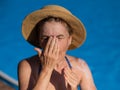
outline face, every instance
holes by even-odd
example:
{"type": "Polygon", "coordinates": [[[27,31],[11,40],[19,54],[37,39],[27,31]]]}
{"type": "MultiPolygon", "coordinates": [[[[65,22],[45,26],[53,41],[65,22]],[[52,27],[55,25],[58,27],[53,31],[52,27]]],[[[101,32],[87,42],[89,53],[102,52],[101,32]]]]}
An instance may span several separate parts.
{"type": "Polygon", "coordinates": [[[40,41],[40,46],[44,49],[46,45],[49,38],[49,37],[53,36],[51,37],[56,37],[58,39],[58,43],[60,47],[59,48],[60,52],[66,53],[64,52],[66,52],[68,48],[71,43],[71,40],[72,38],[69,34],[67,29],[65,25],[59,22],[52,21],[50,22],[46,22],[43,26],[41,32],[40,30],[40,34],[39,41],[40,39],[39,43],[40,41]]]}

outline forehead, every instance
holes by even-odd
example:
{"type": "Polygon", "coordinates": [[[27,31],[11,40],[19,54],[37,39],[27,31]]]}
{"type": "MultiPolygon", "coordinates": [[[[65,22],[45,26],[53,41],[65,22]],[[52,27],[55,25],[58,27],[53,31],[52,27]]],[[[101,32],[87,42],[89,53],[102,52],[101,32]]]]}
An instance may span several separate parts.
{"type": "Polygon", "coordinates": [[[66,26],[67,25],[62,24],[64,23],[52,21],[50,22],[45,22],[41,30],[40,29],[40,34],[45,35],[49,35],[47,36],[53,35],[57,35],[61,34],[64,35],[68,35],[69,34],[67,29],[66,26]]]}

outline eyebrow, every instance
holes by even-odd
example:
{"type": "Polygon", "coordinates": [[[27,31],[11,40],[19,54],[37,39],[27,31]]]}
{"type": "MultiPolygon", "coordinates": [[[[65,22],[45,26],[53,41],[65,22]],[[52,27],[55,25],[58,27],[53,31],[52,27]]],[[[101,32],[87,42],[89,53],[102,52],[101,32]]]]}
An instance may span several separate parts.
{"type": "MultiPolygon", "coordinates": [[[[47,36],[49,35],[41,35],[41,37],[49,37],[53,35],[47,36]]],[[[62,37],[60,36],[64,37],[64,35],[62,34],[55,36],[58,37],[62,37]]]]}
{"type": "Polygon", "coordinates": [[[57,37],[62,37],[60,36],[64,37],[65,36],[61,34],[56,36],[57,37]]]}

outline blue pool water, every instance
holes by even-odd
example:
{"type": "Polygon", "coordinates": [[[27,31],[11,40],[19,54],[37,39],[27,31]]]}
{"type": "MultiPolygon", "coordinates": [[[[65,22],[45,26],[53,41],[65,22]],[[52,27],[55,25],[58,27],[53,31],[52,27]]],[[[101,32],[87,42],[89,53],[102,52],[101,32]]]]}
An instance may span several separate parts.
{"type": "Polygon", "coordinates": [[[94,80],[95,83],[98,90],[120,90],[120,76],[119,78],[120,72],[120,21],[120,1],[118,0],[65,0],[18,0],[20,1],[14,0],[1,0],[0,3],[0,59],[0,70],[4,72],[10,76],[11,77],[17,80],[17,66],[18,62],[24,58],[31,56],[35,54],[34,47],[27,43],[23,38],[21,34],[21,28],[22,22],[25,16],[29,13],[35,10],[40,8],[45,5],[50,4],[56,4],[61,5],[69,9],[75,15],[79,18],[81,19],[85,26],[87,31],[87,37],[86,41],[83,46],[79,48],[68,52],[68,54],[78,57],[80,57],[84,59],[88,64],[91,70],[94,80]]]}

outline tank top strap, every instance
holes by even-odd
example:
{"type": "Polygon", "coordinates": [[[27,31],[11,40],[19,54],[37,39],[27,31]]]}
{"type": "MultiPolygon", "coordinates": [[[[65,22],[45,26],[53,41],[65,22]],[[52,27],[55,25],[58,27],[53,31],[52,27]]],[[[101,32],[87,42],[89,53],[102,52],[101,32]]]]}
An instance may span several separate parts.
{"type": "Polygon", "coordinates": [[[65,56],[65,58],[68,64],[69,68],[72,68],[72,66],[68,58],[65,56]]]}

